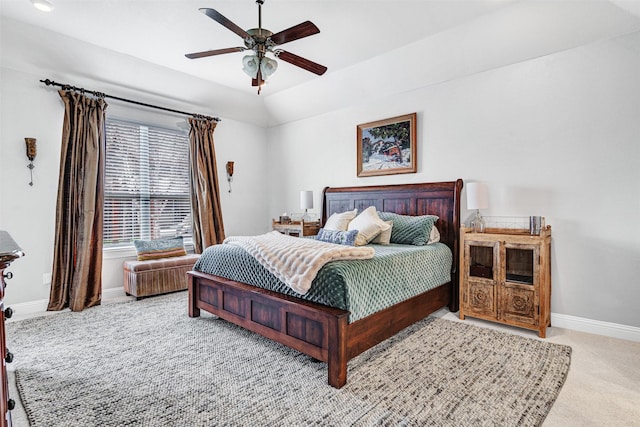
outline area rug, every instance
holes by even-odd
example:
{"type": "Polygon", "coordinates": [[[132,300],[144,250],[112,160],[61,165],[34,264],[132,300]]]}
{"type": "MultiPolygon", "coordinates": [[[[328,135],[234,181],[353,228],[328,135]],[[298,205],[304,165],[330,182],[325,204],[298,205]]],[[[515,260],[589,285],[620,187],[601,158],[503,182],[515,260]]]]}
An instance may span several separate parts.
{"type": "Polygon", "coordinates": [[[428,318],[408,328],[349,362],[347,385],[338,391],[327,384],[327,365],[212,316],[188,318],[186,292],[122,303],[107,304],[77,313],[69,312],[7,324],[8,345],[15,357],[17,386],[31,426],[60,426],[288,426],[321,425],[340,426],[407,425],[452,426],[532,426],[541,425],[563,385],[569,369],[572,348],[452,321],[428,318]]]}

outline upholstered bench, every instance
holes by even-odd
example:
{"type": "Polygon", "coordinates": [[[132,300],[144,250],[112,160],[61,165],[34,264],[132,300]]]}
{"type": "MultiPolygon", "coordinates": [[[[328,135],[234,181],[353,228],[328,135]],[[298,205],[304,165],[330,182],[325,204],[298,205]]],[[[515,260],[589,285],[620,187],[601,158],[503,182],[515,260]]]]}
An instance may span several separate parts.
{"type": "Polygon", "coordinates": [[[186,273],[192,269],[195,263],[199,258],[199,254],[188,254],[183,256],[145,260],[140,261],[136,260],[129,260],[124,262],[124,289],[127,294],[138,298],[187,289],[188,283],[188,277],[186,273]]]}

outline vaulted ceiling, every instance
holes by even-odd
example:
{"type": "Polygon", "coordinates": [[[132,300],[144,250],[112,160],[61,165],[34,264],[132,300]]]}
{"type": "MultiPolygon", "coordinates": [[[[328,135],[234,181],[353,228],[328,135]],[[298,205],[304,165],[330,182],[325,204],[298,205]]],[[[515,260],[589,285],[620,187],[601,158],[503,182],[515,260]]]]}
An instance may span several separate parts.
{"type": "MultiPolygon", "coordinates": [[[[243,91],[254,93],[249,78],[241,71],[243,52],[193,60],[185,58],[186,53],[244,45],[241,38],[226,28],[199,12],[199,8],[213,8],[243,29],[258,28],[258,7],[254,0],[154,1],[125,1],[49,0],[56,6],[52,12],[44,13],[35,9],[28,0],[2,0],[2,15],[106,48],[243,91]]],[[[366,1],[322,0],[308,1],[266,0],[262,8],[262,26],[275,33],[307,20],[311,21],[320,29],[320,33],[285,45],[286,50],[327,66],[331,73],[469,21],[500,8],[507,7],[514,0],[390,1],[366,1]]],[[[265,93],[274,93],[318,77],[279,60],[279,69],[269,80],[265,93]]]]}
{"type": "MultiPolygon", "coordinates": [[[[389,75],[397,67],[410,73],[403,84],[418,85],[444,79],[452,67],[442,65],[455,61],[469,72],[505,65],[622,34],[640,30],[640,0],[313,0],[266,0],[262,9],[262,27],[277,32],[308,20],[317,25],[321,33],[285,44],[283,49],[329,67],[326,75],[318,76],[280,60],[278,70],[269,78],[261,96],[268,105],[288,97],[280,93],[294,94],[299,87],[312,88],[311,93],[321,92],[322,82],[331,82],[335,90],[340,91],[340,84],[357,85],[359,80],[365,82],[384,67],[389,75]]],[[[186,53],[240,46],[243,42],[236,34],[198,11],[202,7],[213,8],[244,30],[257,27],[259,9],[253,0],[205,0],[145,1],[49,0],[56,8],[47,14],[36,10],[28,0],[0,0],[0,15],[19,23],[24,23],[80,40],[94,46],[134,57],[147,62],[224,86],[248,95],[257,96],[248,76],[242,72],[242,52],[191,60],[184,57],[186,53]]],[[[65,58],[74,57],[74,52],[65,52],[65,58]]],[[[75,49],[70,44],[59,49],[75,49]]]]}

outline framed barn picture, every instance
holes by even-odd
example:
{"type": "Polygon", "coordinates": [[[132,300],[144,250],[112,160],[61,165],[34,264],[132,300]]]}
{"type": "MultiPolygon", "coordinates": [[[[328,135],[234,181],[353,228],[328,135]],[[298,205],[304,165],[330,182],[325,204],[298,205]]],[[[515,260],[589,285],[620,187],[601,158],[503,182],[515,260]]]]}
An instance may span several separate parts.
{"type": "Polygon", "coordinates": [[[405,115],[363,124],[357,126],[357,176],[361,177],[409,173],[417,173],[416,155],[417,151],[416,130],[416,113],[405,115]]]}

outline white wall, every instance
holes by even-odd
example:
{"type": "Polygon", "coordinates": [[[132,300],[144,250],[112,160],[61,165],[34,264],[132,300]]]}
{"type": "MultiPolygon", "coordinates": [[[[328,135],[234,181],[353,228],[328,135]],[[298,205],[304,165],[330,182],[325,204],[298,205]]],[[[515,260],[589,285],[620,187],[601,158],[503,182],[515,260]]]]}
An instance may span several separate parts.
{"type": "MultiPolygon", "coordinates": [[[[219,171],[229,159],[237,162],[232,194],[225,192],[226,182],[222,181],[222,204],[227,234],[257,234],[269,229],[270,219],[285,211],[298,211],[299,190],[314,189],[317,213],[322,187],[449,180],[486,181],[490,190],[490,207],[484,215],[544,215],[553,228],[552,313],[639,327],[640,233],[634,223],[640,215],[640,78],[640,33],[636,32],[584,46],[578,30],[573,43],[554,46],[549,55],[531,49],[531,31],[522,31],[517,40],[506,39],[501,31],[487,31],[512,22],[507,14],[490,17],[437,36],[441,43],[428,39],[340,73],[330,73],[299,89],[286,91],[263,98],[278,122],[290,122],[265,130],[266,115],[263,103],[255,97],[233,96],[229,90],[87,44],[79,58],[67,58],[65,47],[82,42],[2,19],[0,108],[0,229],[9,230],[28,255],[11,266],[15,275],[5,299],[10,303],[47,299],[49,289],[42,285],[42,274],[51,271],[61,127],[63,108],[53,89],[45,89],[37,80],[47,77],[93,89],[189,111],[220,115],[223,120],[215,132],[219,171]],[[412,112],[418,112],[418,173],[384,177],[356,178],[356,124],[412,112]],[[27,185],[29,178],[23,137],[39,138],[33,189],[27,185]],[[501,51],[509,46],[524,50],[519,63],[499,60],[501,51]],[[426,77],[416,71],[416,50],[435,63],[425,69],[426,77]],[[488,52],[473,43],[477,38],[494,35],[503,44],[485,43],[488,52]],[[129,82],[125,71],[136,70],[136,77],[129,82]],[[378,67],[387,62],[394,67],[378,67]]],[[[596,33],[611,34],[611,26],[628,33],[637,21],[612,10],[600,11],[604,3],[588,3],[597,9],[591,15],[603,18],[587,22],[596,33]]],[[[105,259],[105,287],[121,287],[121,256],[105,259]]],[[[109,104],[110,114],[133,114],[170,123],[177,119],[109,104]]],[[[547,43],[557,39],[546,25],[547,43]]],[[[467,216],[464,198],[462,219],[467,216]]],[[[559,22],[554,31],[565,29],[559,22]]]]}
{"type": "MultiPolygon", "coordinates": [[[[477,73],[394,95],[387,95],[367,103],[269,129],[269,159],[279,167],[270,169],[270,186],[279,190],[271,193],[270,214],[274,216],[283,211],[298,210],[298,190],[314,189],[317,204],[323,186],[368,185],[447,180],[484,181],[489,185],[490,207],[484,215],[505,216],[544,215],[552,228],[552,313],[640,327],[640,282],[640,229],[635,224],[640,213],[640,32],[477,73]],[[383,177],[356,178],[356,125],[412,112],[418,113],[418,173],[383,177]]],[[[369,69],[368,79],[376,80],[375,70],[369,69]]],[[[463,198],[463,219],[469,215],[463,198]]]]}
{"type": "MultiPolygon", "coordinates": [[[[62,126],[64,107],[55,89],[47,88],[38,81],[44,76],[1,67],[0,100],[0,179],[1,184],[0,229],[8,231],[27,255],[10,266],[15,277],[9,282],[5,303],[10,304],[48,299],[49,285],[43,285],[43,274],[52,272],[55,218],[62,126]],[[34,186],[29,186],[29,173],[24,141],[25,137],[36,137],[38,154],[34,164],[34,186]]],[[[223,118],[215,130],[217,164],[220,175],[222,210],[227,234],[257,234],[267,231],[267,185],[263,179],[267,175],[265,131],[262,127],[223,118]],[[231,194],[226,183],[225,165],[228,160],[236,162],[231,194]]],[[[185,120],[181,116],[136,107],[108,100],[107,114],[174,128],[185,120]]],[[[103,289],[122,289],[123,280],[122,263],[124,259],[135,257],[135,251],[106,252],[103,266],[103,289]]],[[[98,90],[102,83],[85,78],[81,83],[64,81],[98,90]]],[[[155,103],[172,108],[177,108],[169,98],[155,103]]]]}

